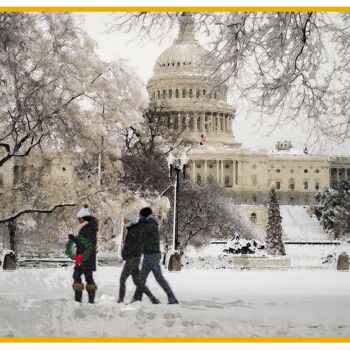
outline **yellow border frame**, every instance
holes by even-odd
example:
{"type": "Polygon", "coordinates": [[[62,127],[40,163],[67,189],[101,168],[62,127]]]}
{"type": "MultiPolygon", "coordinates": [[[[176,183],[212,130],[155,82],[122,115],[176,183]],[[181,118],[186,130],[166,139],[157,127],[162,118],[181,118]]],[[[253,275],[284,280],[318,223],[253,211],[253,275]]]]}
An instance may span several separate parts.
{"type": "Polygon", "coordinates": [[[184,6],[180,7],[174,6],[154,6],[156,7],[148,6],[127,6],[125,7],[121,6],[117,7],[81,6],[69,6],[65,7],[53,6],[45,6],[41,7],[37,6],[17,6],[13,7],[9,6],[0,6],[0,11],[3,12],[134,12],[144,11],[153,12],[181,12],[185,10],[193,12],[239,12],[243,11],[258,12],[291,12],[295,11],[302,12],[312,11],[317,12],[350,12],[350,6],[303,6],[299,7],[295,6],[279,6],[275,7],[259,6],[246,6],[248,7],[240,6],[233,7],[215,6],[184,6]]]}
{"type": "MultiPolygon", "coordinates": [[[[350,337],[311,337],[307,338],[297,337],[265,337],[259,338],[239,337],[235,338],[231,337],[187,337],[149,337],[145,338],[139,337],[109,337],[105,338],[93,337],[74,337],[70,338],[64,337],[17,337],[9,338],[0,337],[0,343],[48,343],[52,342],[59,343],[113,343],[117,342],[122,343],[346,343],[350,342],[350,337]]],[[[53,6],[46,6],[42,7],[36,6],[0,6],[0,12],[134,12],[142,11],[155,12],[181,12],[185,10],[193,12],[238,12],[242,11],[261,12],[291,12],[295,11],[302,12],[312,11],[317,12],[350,12],[350,7],[336,6],[307,6],[303,7],[287,6],[267,7],[261,6],[253,6],[249,7],[239,6],[234,7],[210,6],[184,6],[180,7],[172,6],[159,6],[153,7],[149,6],[111,7],[90,6],[86,7],[74,6],[63,7],[53,6]]]]}

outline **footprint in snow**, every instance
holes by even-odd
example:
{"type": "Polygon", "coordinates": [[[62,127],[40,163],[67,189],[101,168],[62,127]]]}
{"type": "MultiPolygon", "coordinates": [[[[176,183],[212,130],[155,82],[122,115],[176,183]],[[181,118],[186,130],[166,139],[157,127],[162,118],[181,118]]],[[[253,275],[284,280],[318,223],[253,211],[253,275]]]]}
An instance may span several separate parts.
{"type": "Polygon", "coordinates": [[[265,305],[272,306],[276,306],[279,304],[275,302],[268,302],[266,303],[265,304],[265,305]]]}
{"type": "Polygon", "coordinates": [[[236,301],[224,304],[224,306],[231,306],[238,307],[236,306],[240,307],[251,308],[251,306],[246,304],[243,300],[239,299],[236,300],[236,301]]]}
{"type": "Polygon", "coordinates": [[[86,314],[83,310],[79,309],[76,309],[74,312],[74,316],[75,318],[79,318],[81,319],[86,318],[87,315],[86,314]]]}
{"type": "Polygon", "coordinates": [[[309,325],[306,327],[313,329],[315,329],[319,327],[321,325],[317,324],[313,324],[315,325],[309,325]]]}

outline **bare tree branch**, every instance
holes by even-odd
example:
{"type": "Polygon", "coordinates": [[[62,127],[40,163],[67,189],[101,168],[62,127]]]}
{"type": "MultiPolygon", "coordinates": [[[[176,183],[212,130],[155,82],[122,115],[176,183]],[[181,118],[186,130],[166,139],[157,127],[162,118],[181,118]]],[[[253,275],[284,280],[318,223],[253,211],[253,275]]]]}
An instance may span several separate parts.
{"type": "Polygon", "coordinates": [[[74,203],[61,203],[63,204],[58,204],[49,209],[25,209],[18,212],[14,214],[9,217],[4,219],[0,219],[0,224],[11,222],[15,220],[19,217],[25,214],[32,213],[52,213],[55,209],[63,207],[69,207],[76,206],[76,204],[74,203]]]}

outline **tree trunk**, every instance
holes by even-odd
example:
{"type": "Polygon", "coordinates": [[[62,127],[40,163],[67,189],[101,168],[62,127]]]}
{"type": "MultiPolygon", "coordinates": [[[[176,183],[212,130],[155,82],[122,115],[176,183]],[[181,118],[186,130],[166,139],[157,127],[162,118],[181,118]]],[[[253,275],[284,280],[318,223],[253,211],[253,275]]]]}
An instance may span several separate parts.
{"type": "Polygon", "coordinates": [[[8,229],[9,237],[10,249],[17,255],[16,237],[16,232],[17,226],[15,222],[16,221],[12,221],[8,223],[8,229]]]}

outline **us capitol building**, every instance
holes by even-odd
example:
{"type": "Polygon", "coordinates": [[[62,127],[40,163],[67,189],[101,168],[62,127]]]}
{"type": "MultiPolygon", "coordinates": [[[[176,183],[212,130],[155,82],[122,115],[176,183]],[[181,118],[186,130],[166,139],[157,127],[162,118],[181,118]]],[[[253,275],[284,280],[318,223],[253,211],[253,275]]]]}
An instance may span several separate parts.
{"type": "Polygon", "coordinates": [[[184,12],[179,18],[180,30],[174,44],[160,55],[154,67],[154,73],[148,82],[147,88],[151,103],[161,108],[162,113],[161,122],[164,126],[177,132],[181,131],[185,138],[193,144],[190,156],[189,167],[193,181],[200,185],[214,183],[225,187],[241,205],[248,220],[262,229],[266,222],[267,216],[265,204],[272,184],[278,191],[281,204],[290,204],[307,205],[313,203],[316,191],[344,179],[350,179],[350,157],[331,157],[327,155],[313,155],[294,151],[290,142],[278,142],[274,151],[252,151],[242,147],[235,139],[234,119],[236,114],[234,107],[227,102],[228,87],[224,84],[218,84],[218,79],[212,72],[216,66],[208,51],[199,44],[195,37],[193,16],[184,12]],[[200,137],[207,139],[200,146],[200,137]]]}

